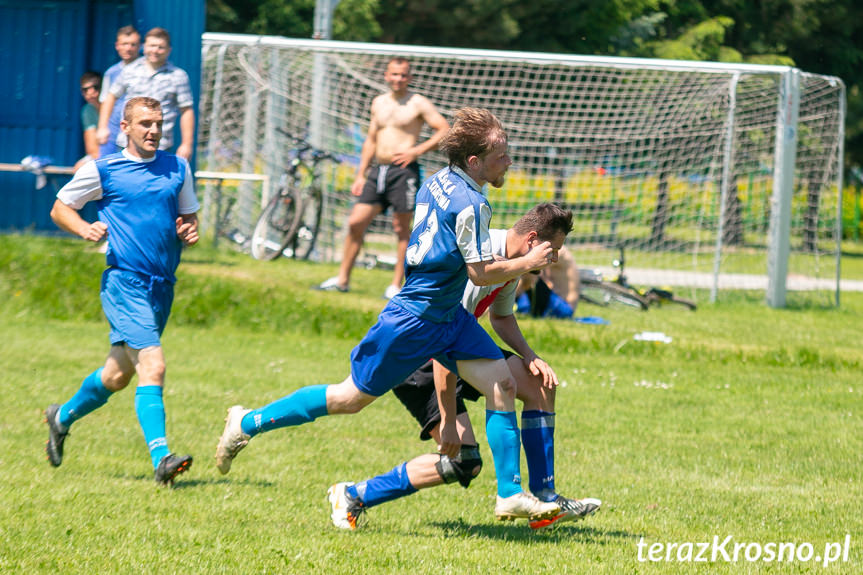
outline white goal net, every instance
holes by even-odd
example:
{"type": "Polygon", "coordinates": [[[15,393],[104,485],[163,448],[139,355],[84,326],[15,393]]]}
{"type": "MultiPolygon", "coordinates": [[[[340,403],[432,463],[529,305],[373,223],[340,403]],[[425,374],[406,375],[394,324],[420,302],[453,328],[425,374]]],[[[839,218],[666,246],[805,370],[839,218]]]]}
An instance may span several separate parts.
{"type": "MultiPolygon", "coordinates": [[[[449,121],[455,109],[468,105],[489,108],[507,127],[513,164],[503,189],[490,191],[494,227],[507,227],[536,202],[552,201],[567,205],[574,213],[575,228],[568,242],[580,266],[608,270],[623,248],[630,280],[639,285],[674,286],[684,296],[705,301],[728,289],[753,289],[770,294],[769,269],[778,270],[780,287],[796,303],[831,304],[837,302],[844,101],[844,85],[836,78],[804,73],[791,68],[366,44],[205,33],[198,152],[200,170],[265,174],[275,183],[292,147],[280,130],[308,138],[342,160],[326,173],[325,211],[315,259],[338,259],[351,198],[349,190],[366,130],[372,97],[387,90],[382,73],[391,55],[405,56],[411,61],[414,90],[428,96],[449,121]]],[[[436,151],[420,159],[426,177],[444,165],[446,160],[436,151]]],[[[395,238],[381,234],[380,250],[394,251],[395,238]]],[[[381,216],[372,231],[387,234],[389,218],[381,216]]],[[[236,204],[257,206],[254,199],[236,204]]]]}

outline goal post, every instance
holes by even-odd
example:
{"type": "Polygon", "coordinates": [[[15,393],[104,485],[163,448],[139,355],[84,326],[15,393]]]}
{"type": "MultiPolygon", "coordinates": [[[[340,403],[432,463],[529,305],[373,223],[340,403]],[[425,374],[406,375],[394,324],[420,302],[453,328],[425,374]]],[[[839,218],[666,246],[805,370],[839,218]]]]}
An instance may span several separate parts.
{"type": "MultiPolygon", "coordinates": [[[[489,108],[507,127],[513,163],[503,189],[490,191],[495,227],[508,227],[529,207],[541,201],[560,202],[573,210],[575,227],[567,243],[581,267],[606,269],[624,246],[630,278],[635,284],[677,286],[687,297],[703,300],[721,298],[725,289],[757,289],[770,306],[786,306],[786,287],[792,302],[838,303],[844,86],[839,79],[781,66],[711,63],[290,39],[264,36],[204,34],[198,168],[213,171],[255,171],[276,183],[291,146],[280,130],[307,137],[342,160],[327,175],[324,214],[316,259],[338,259],[351,199],[349,191],[367,128],[372,97],[387,90],[382,73],[390,56],[404,56],[411,62],[414,90],[428,97],[450,121],[455,110],[466,105],[489,108]]],[[[446,164],[439,151],[420,158],[425,177],[446,164]]],[[[391,233],[386,216],[374,222],[372,232],[391,233]]],[[[383,236],[381,250],[394,250],[395,238],[383,236]]]]}
{"type": "Polygon", "coordinates": [[[797,70],[790,70],[783,73],[779,82],[779,94],[776,137],[775,141],[773,194],[769,226],[768,257],[768,282],[766,298],[769,305],[773,307],[784,307],[786,302],[786,283],[790,245],[794,166],[796,161],[797,129],[799,116],[800,78],[797,70]]]}

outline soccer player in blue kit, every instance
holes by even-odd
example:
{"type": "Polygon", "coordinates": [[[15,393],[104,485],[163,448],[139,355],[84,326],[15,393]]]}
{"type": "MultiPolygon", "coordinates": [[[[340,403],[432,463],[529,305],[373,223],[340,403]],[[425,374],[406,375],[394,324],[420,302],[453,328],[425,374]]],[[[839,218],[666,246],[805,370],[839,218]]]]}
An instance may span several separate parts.
{"type": "MultiPolygon", "coordinates": [[[[391,390],[415,418],[421,427],[420,439],[440,441],[441,421],[454,421],[461,441],[459,456],[453,459],[438,453],[427,453],[401,463],[387,472],[357,483],[340,481],[328,489],[332,523],[340,529],[357,530],[361,518],[368,509],[437,485],[456,482],[467,488],[482,469],[482,459],[464,401],[476,401],[480,396],[469,384],[452,376],[451,380],[436,386],[434,379],[452,375],[431,360],[391,390]],[[442,389],[456,389],[456,405],[446,405],[438,398],[442,389]],[[409,482],[402,484],[398,479],[406,474],[409,482]]],[[[550,365],[540,358],[525,339],[514,313],[518,280],[511,280],[502,284],[476,286],[469,280],[461,304],[478,318],[488,311],[491,327],[509,349],[501,348],[517,385],[517,398],[523,402],[522,421],[522,440],[529,476],[529,489],[539,500],[557,502],[561,511],[556,517],[529,522],[531,528],[538,529],[585,518],[598,510],[603,502],[594,498],[572,499],[557,493],[555,487],[554,442],[557,375],[550,365]]],[[[490,229],[492,253],[505,260],[526,254],[537,242],[551,241],[555,261],[572,227],[572,212],[554,204],[545,203],[534,206],[508,230],[490,229]]]]}
{"type": "Polygon", "coordinates": [[[49,433],[46,451],[51,465],[56,467],[62,464],[64,442],[73,423],[105,404],[113,393],[125,388],[136,373],[139,379],[135,399],[135,409],[150,453],[156,482],[167,485],[190,467],[193,457],[169,452],[165,429],[165,412],[162,396],[165,372],[165,360],[160,338],[169,317],[182,247],[198,242],[197,201],[190,169],[187,160],[158,150],[163,127],[160,101],[146,97],[135,97],[125,104],[121,128],[128,138],[128,147],[122,151],[85,164],[59,192],[51,213],[52,220],[62,229],[94,242],[110,237],[106,258],[108,267],[103,274],[100,294],[104,312],[109,322],[111,347],[105,364],[86,377],[77,392],[62,405],[52,404],[45,412],[49,433]],[[98,203],[98,221],[89,224],[77,212],[90,200],[98,203]]]}
{"type": "MultiPolygon", "coordinates": [[[[501,188],[511,160],[507,152],[507,136],[499,120],[488,110],[465,107],[455,112],[455,122],[438,146],[447,156],[450,164],[427,180],[417,194],[414,225],[406,254],[406,282],[400,293],[393,297],[380,314],[377,322],[351,353],[351,375],[339,384],[306,386],[262,408],[249,410],[237,405],[230,408],[216,454],[217,468],[227,474],[237,453],[261,432],[303,424],[325,415],[358,412],[399,383],[432,357],[467,381],[486,397],[486,431],[494,462],[497,481],[496,517],[500,519],[526,518],[533,520],[552,518],[560,511],[557,503],[540,501],[520,486],[520,442],[515,407],[515,382],[499,348],[461,303],[468,278],[477,286],[501,283],[547,266],[554,258],[550,241],[538,243],[524,256],[507,260],[495,260],[488,231],[492,212],[484,193],[486,183],[501,188]]],[[[454,423],[443,421],[440,452],[454,459],[462,447],[454,423]]],[[[447,401],[455,402],[454,390],[447,401]]],[[[409,483],[406,474],[398,481],[409,483]]]]}

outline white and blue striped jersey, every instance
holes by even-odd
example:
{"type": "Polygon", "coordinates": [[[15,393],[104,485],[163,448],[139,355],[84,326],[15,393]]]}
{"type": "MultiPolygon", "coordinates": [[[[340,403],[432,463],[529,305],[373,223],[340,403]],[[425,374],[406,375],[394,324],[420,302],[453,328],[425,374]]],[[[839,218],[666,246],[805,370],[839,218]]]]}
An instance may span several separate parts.
{"type": "Polygon", "coordinates": [[[391,301],[418,317],[439,323],[452,321],[461,305],[468,278],[465,264],[493,260],[489,228],[491,208],[480,187],[463,171],[457,167],[446,167],[427,179],[417,193],[414,223],[408,246],[405,265],[406,281],[401,291],[391,301]]]}

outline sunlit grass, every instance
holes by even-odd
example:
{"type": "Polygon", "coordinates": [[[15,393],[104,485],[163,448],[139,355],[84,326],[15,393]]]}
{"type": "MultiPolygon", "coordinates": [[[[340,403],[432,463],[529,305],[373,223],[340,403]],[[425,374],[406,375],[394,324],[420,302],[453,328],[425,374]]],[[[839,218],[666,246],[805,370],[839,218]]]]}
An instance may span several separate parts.
{"type": "Polygon", "coordinates": [[[5,400],[0,406],[0,573],[547,573],[812,572],[814,563],[708,563],[704,565],[638,562],[637,542],[697,542],[732,536],[736,542],[810,542],[818,550],[851,534],[850,560],[826,571],[849,573],[861,570],[863,413],[860,342],[863,294],[844,294],[841,309],[810,306],[770,310],[758,294],[737,293],[692,312],[667,308],[641,312],[581,307],[578,315],[602,315],[611,325],[593,326],[564,321],[520,319],[529,342],[555,367],[563,382],[558,394],[556,482],[562,494],[603,498],[603,511],[586,521],[545,533],[493,520],[494,473],[483,431],[483,405],[470,405],[486,468],[469,490],[447,485],[369,510],[366,529],[351,534],[331,526],[324,491],[334,481],[364,479],[434,447],[418,440],[417,425],[393,397],[384,397],[359,415],[324,418],[304,427],[277,431],[257,438],[238,458],[230,475],[221,476],[211,462],[226,407],[234,403],[259,406],[304,385],[340,381],[348,372],[348,353],[374,321],[390,271],[357,269],[351,294],[318,293],[308,288],[333,274],[336,267],[286,261],[260,263],[241,255],[202,249],[189,251],[181,268],[174,311],[164,341],[168,364],[166,400],[170,449],[195,455],[195,464],[173,490],[157,489],[134,411],[132,390],[123,392],[73,427],[62,468],[51,469],[42,452],[46,431],[40,412],[49,403],[67,399],[107,352],[107,330],[98,307],[98,280],[103,257],[85,250],[82,242],[4,236],[0,240],[0,342],[5,400]],[[632,335],[647,330],[667,333],[671,344],[636,342],[632,335]]]}

